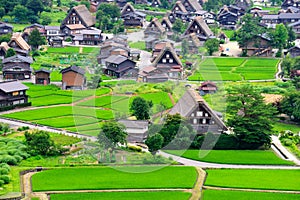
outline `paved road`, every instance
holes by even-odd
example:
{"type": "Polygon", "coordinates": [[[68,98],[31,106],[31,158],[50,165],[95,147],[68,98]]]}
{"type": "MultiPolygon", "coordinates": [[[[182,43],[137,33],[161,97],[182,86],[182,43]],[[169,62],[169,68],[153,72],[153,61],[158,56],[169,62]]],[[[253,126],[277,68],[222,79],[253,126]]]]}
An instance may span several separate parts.
{"type": "Polygon", "coordinates": [[[161,151],[160,150],[158,154],[168,158],[170,157],[174,160],[187,166],[194,166],[204,168],[219,168],[238,169],[300,169],[300,166],[289,166],[269,165],[243,165],[225,164],[209,163],[205,162],[197,161],[189,159],[184,158],[166,153],[161,151]]]}

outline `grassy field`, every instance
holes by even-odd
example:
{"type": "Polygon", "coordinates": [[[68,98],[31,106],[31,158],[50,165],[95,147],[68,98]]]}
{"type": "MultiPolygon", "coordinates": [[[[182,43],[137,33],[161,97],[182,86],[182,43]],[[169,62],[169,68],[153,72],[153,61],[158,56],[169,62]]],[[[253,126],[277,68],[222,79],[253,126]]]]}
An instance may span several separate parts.
{"type": "Polygon", "coordinates": [[[182,200],[188,200],[191,195],[190,193],[174,191],[168,191],[166,192],[120,192],[98,193],[81,193],[59,194],[53,194],[49,196],[51,196],[51,200],[75,200],[73,199],[80,200],[89,200],[93,199],[110,200],[114,199],[123,200],[136,200],[140,199],[147,200],[159,199],[168,200],[175,200],[173,199],[182,200]]]}
{"type": "Polygon", "coordinates": [[[251,199],[260,200],[294,200],[299,199],[299,194],[292,194],[276,193],[256,192],[233,191],[228,191],[210,190],[204,190],[204,195],[202,199],[205,200],[236,200],[253,200],[251,199]]]}
{"type": "Polygon", "coordinates": [[[166,167],[159,169],[159,167],[143,166],[131,167],[116,167],[115,169],[107,167],[89,168],[67,168],[50,170],[39,173],[32,176],[33,191],[67,190],[92,189],[114,189],[145,188],[192,188],[197,177],[197,173],[194,167],[166,167]],[[148,173],[144,171],[148,169],[148,173]],[[127,171],[133,172],[131,174],[127,171]]]}
{"type": "Polygon", "coordinates": [[[266,151],[260,150],[209,150],[211,151],[203,150],[185,150],[187,151],[181,150],[167,150],[166,152],[177,155],[181,155],[183,157],[206,162],[218,163],[227,164],[238,164],[273,165],[293,165],[293,162],[283,160],[277,156],[274,152],[270,150],[266,151]]]}
{"type": "Polygon", "coordinates": [[[48,47],[47,52],[50,53],[57,53],[68,54],[75,53],[79,53],[79,47],[75,47],[71,46],[70,47],[58,48],[52,47],[48,47]]]}
{"type": "Polygon", "coordinates": [[[188,80],[194,81],[213,80],[235,81],[248,80],[257,80],[274,79],[275,74],[277,69],[276,68],[279,59],[274,59],[244,58],[208,58],[201,63],[200,63],[197,69],[193,75],[189,76],[188,80]]]}
{"type": "Polygon", "coordinates": [[[130,48],[133,48],[141,50],[146,50],[146,46],[145,41],[139,41],[137,42],[130,42],[129,45],[130,48]]]}
{"type": "Polygon", "coordinates": [[[273,130],[277,132],[279,132],[289,130],[295,133],[300,132],[300,126],[298,125],[288,124],[277,122],[276,121],[273,125],[273,130]]]}
{"type": "Polygon", "coordinates": [[[283,190],[300,190],[300,180],[299,178],[300,174],[300,170],[260,170],[252,169],[254,170],[238,169],[217,169],[215,170],[206,170],[208,174],[205,185],[210,186],[215,186],[235,188],[245,188],[260,189],[283,190]]]}

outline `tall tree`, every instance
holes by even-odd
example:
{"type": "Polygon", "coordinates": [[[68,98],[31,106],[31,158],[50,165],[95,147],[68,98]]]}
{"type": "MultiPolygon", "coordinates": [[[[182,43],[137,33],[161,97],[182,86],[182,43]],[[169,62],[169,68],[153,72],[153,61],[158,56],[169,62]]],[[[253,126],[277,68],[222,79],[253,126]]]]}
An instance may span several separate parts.
{"type": "Polygon", "coordinates": [[[115,148],[119,143],[122,144],[126,144],[126,140],[127,134],[125,130],[125,126],[119,123],[115,122],[107,122],[105,123],[104,123],[98,136],[98,140],[100,144],[106,148],[109,147],[115,148]]]}
{"type": "Polygon", "coordinates": [[[100,10],[107,16],[112,20],[116,20],[115,19],[120,17],[121,15],[120,8],[115,4],[105,3],[101,3],[99,6],[98,11],[100,10]]]}
{"type": "Polygon", "coordinates": [[[188,53],[189,48],[189,44],[187,40],[188,39],[183,39],[181,45],[181,51],[183,58],[187,58],[186,57],[188,53]]]}
{"type": "Polygon", "coordinates": [[[205,42],[204,46],[205,46],[208,52],[208,53],[210,56],[215,52],[219,50],[219,47],[220,43],[218,39],[214,38],[213,39],[209,39],[205,42]]]}
{"type": "Polygon", "coordinates": [[[288,32],[288,41],[287,48],[289,48],[293,46],[293,42],[297,39],[296,34],[291,26],[287,26],[286,24],[286,28],[288,32]]]}
{"type": "Polygon", "coordinates": [[[184,25],[181,19],[177,18],[174,23],[172,29],[174,31],[180,34],[183,33],[184,29],[184,25]]]}
{"type": "Polygon", "coordinates": [[[28,0],[27,5],[26,3],[26,7],[30,10],[36,15],[37,15],[44,10],[44,6],[41,0],[28,0]]]}
{"type": "Polygon", "coordinates": [[[21,5],[16,5],[13,9],[11,13],[9,14],[12,16],[14,16],[16,21],[19,22],[27,22],[28,20],[28,16],[29,12],[27,8],[21,5]]]}
{"type": "Polygon", "coordinates": [[[130,107],[130,111],[131,110],[133,115],[136,116],[137,120],[145,120],[150,119],[150,110],[152,102],[151,103],[140,97],[135,97],[130,107]]]}
{"type": "Polygon", "coordinates": [[[229,95],[227,99],[229,104],[228,108],[228,112],[230,116],[227,122],[227,125],[234,128],[234,132],[238,139],[240,144],[240,148],[245,149],[256,149],[261,146],[266,145],[264,146],[269,147],[271,142],[270,135],[272,131],[272,119],[276,112],[275,108],[270,105],[265,103],[262,96],[259,92],[255,91],[254,87],[250,85],[244,85],[235,87],[228,91],[229,95]]]}
{"type": "Polygon", "coordinates": [[[39,46],[45,44],[46,42],[45,37],[41,36],[40,31],[39,33],[38,29],[35,28],[30,34],[28,40],[28,44],[30,44],[33,48],[34,49],[38,49],[39,46]]]}
{"type": "Polygon", "coordinates": [[[5,9],[2,7],[0,7],[0,20],[5,14],[5,9]]]}
{"type": "Polygon", "coordinates": [[[270,38],[272,42],[272,46],[279,49],[277,55],[279,58],[281,55],[282,49],[284,48],[288,41],[288,31],[285,26],[284,24],[277,24],[275,30],[270,30],[269,35],[270,38]]]}
{"type": "Polygon", "coordinates": [[[283,99],[280,104],[280,111],[283,113],[287,114],[292,120],[297,122],[300,123],[300,93],[298,92],[292,92],[285,94],[285,95],[283,99]]]}

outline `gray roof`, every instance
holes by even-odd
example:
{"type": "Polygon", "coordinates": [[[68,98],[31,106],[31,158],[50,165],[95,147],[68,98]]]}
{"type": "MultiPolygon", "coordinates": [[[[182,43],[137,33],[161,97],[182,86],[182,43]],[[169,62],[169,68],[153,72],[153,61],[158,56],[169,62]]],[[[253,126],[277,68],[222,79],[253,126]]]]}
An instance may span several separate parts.
{"type": "Polygon", "coordinates": [[[60,30],[60,26],[45,26],[45,30],[60,30]]]}
{"type": "Polygon", "coordinates": [[[117,122],[124,124],[125,127],[128,128],[143,129],[147,127],[148,127],[149,123],[148,121],[144,120],[120,120],[117,122]]]}
{"type": "Polygon", "coordinates": [[[4,24],[0,24],[0,27],[6,27],[13,28],[13,26],[9,24],[3,23],[4,24]]]}
{"type": "Polygon", "coordinates": [[[69,71],[73,71],[83,75],[85,74],[85,70],[77,66],[72,66],[68,67],[64,69],[61,70],[60,73],[65,73],[69,71]]]}
{"type": "Polygon", "coordinates": [[[279,17],[279,15],[272,15],[266,14],[268,15],[263,15],[262,18],[262,20],[267,19],[278,19],[279,17]]]}
{"type": "Polygon", "coordinates": [[[279,19],[300,19],[300,13],[280,13],[279,15],[279,19]]]}
{"type": "Polygon", "coordinates": [[[33,63],[33,61],[31,57],[26,57],[19,55],[16,55],[3,59],[2,63],[5,64],[5,63],[14,62],[15,59],[20,60],[27,63],[31,63],[29,64],[33,63]]]}
{"type": "Polygon", "coordinates": [[[291,27],[295,26],[300,25],[300,20],[298,21],[287,25],[290,27],[291,27]]]}
{"type": "Polygon", "coordinates": [[[10,92],[25,90],[29,89],[29,88],[20,82],[14,81],[12,82],[1,82],[0,85],[0,90],[1,90],[7,93],[10,92]]]}
{"type": "Polygon", "coordinates": [[[116,64],[120,64],[127,60],[130,60],[126,57],[121,55],[113,55],[109,56],[106,60],[105,58],[105,62],[116,64]]]}
{"type": "Polygon", "coordinates": [[[35,70],[35,73],[43,72],[48,73],[50,74],[51,72],[52,71],[42,68],[38,70],[35,70]]]}
{"type": "Polygon", "coordinates": [[[193,8],[196,12],[197,11],[202,10],[202,7],[197,0],[187,0],[193,8]]]}

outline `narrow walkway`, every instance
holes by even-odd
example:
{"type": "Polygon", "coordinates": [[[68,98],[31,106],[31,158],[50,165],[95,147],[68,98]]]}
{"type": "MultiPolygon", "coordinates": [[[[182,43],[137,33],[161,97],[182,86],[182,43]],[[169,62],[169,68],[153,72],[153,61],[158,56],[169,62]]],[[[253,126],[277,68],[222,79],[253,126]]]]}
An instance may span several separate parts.
{"type": "Polygon", "coordinates": [[[238,188],[226,188],[222,187],[208,186],[203,186],[203,189],[216,190],[222,190],[239,191],[255,192],[259,192],[276,193],[283,193],[296,194],[300,194],[300,191],[296,191],[282,190],[278,190],[262,189],[254,189],[238,188]]]}
{"type": "Polygon", "coordinates": [[[281,63],[282,65],[282,60],[280,60],[277,66],[277,74],[276,72],[275,77],[277,80],[281,80],[282,79],[278,76],[282,73],[281,63]]]}
{"type": "Polygon", "coordinates": [[[158,154],[167,158],[171,157],[174,160],[187,166],[194,166],[204,168],[214,168],[218,169],[222,168],[233,169],[281,169],[285,170],[294,169],[300,169],[300,166],[289,166],[269,165],[246,165],[228,164],[208,163],[206,162],[198,161],[185,158],[184,158],[170,154],[161,151],[160,150],[158,154]]]}

